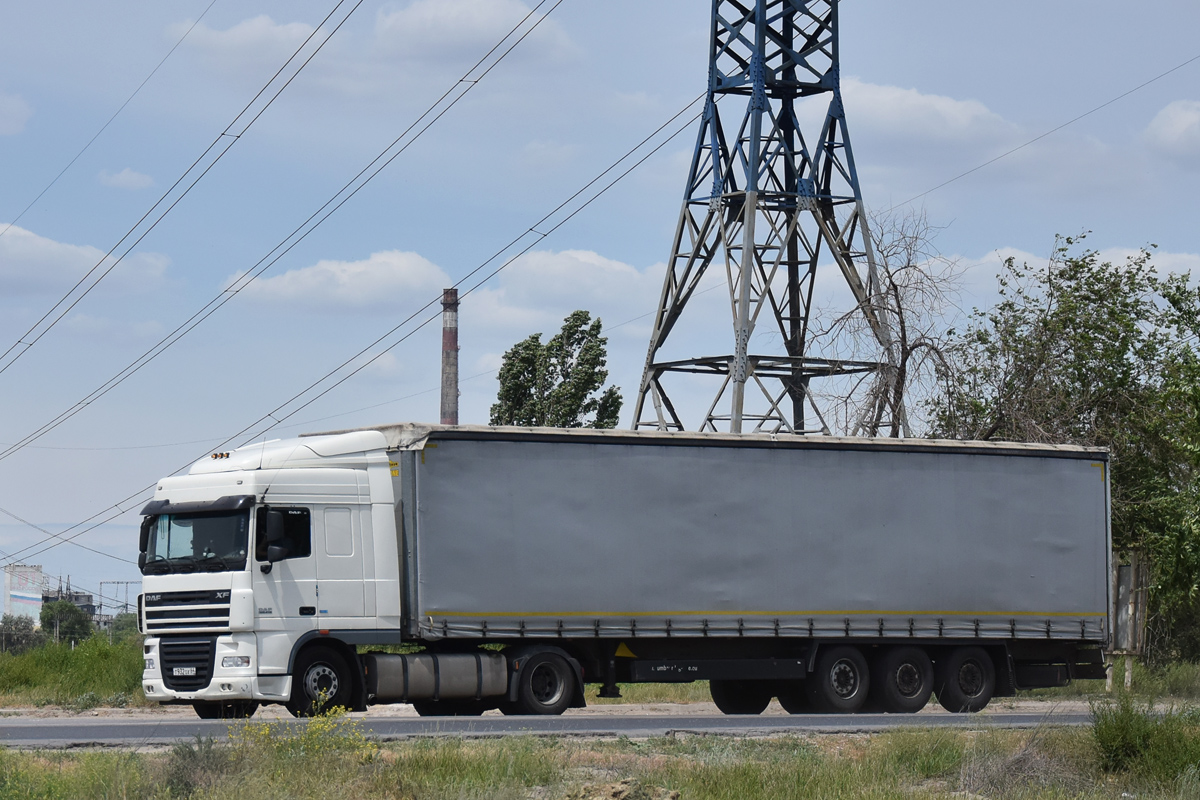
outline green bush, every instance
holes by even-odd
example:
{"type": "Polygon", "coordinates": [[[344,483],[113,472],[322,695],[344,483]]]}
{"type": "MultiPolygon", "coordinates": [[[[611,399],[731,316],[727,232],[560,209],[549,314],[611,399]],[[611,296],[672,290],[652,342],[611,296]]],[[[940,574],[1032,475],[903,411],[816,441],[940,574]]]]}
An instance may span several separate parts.
{"type": "Polygon", "coordinates": [[[38,705],[56,704],[81,710],[99,705],[127,705],[142,698],[141,679],[144,663],[140,640],[126,640],[111,644],[103,637],[96,636],[87,639],[72,648],[70,644],[48,644],[20,654],[0,654],[0,695],[6,696],[9,702],[22,702],[38,705]]]}
{"type": "Polygon", "coordinates": [[[1099,752],[1100,766],[1108,772],[1126,772],[1160,783],[1176,783],[1200,762],[1200,716],[1196,712],[1171,709],[1158,712],[1150,702],[1142,703],[1127,695],[1121,695],[1116,701],[1093,704],[1093,735],[1099,752]]]}

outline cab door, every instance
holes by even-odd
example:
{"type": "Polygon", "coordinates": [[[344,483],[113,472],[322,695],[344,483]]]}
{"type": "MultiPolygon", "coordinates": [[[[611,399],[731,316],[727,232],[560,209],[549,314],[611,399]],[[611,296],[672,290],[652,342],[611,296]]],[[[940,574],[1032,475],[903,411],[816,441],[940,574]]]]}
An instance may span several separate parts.
{"type": "Polygon", "coordinates": [[[267,561],[267,549],[265,515],[269,509],[261,506],[257,511],[254,567],[252,580],[257,616],[262,621],[278,619],[277,626],[262,624],[263,629],[275,627],[293,629],[308,623],[315,627],[318,614],[318,596],[316,562],[313,551],[313,509],[302,506],[271,506],[269,510],[281,512],[284,518],[284,534],[283,545],[286,550],[286,557],[273,563],[267,561]]]}

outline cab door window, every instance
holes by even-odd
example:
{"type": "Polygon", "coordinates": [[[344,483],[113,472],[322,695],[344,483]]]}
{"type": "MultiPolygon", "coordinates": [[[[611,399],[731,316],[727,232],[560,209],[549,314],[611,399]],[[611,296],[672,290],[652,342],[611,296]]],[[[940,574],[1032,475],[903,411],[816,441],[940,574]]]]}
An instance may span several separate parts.
{"type": "Polygon", "coordinates": [[[268,543],[266,538],[267,518],[267,511],[281,512],[283,518],[283,539],[280,543],[287,549],[286,559],[309,557],[312,553],[312,531],[310,510],[305,507],[261,507],[257,510],[255,559],[259,561],[266,561],[268,543]]]}

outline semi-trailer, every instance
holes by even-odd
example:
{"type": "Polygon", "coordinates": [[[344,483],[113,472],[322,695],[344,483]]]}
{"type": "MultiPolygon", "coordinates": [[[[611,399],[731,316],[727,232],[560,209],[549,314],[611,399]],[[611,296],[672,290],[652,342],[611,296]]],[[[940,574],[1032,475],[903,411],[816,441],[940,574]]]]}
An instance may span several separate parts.
{"type": "Polygon", "coordinates": [[[788,712],[918,711],[934,695],[951,712],[978,711],[993,697],[1105,675],[1102,652],[1109,638],[1111,557],[1107,453],[1100,449],[1011,443],[428,425],[411,422],[258,443],[198,461],[186,475],[163,478],[143,511],[139,563],[145,578],[138,619],[145,635],[144,692],[150,701],[191,704],[201,717],[249,716],[263,703],[280,703],[299,716],[330,705],[358,709],[377,703],[411,703],[421,715],[474,715],[495,708],[509,714],[555,714],[584,705],[584,684],[598,684],[600,697],[618,696],[620,683],[708,681],[717,708],[728,714],[760,714],[775,697],[788,712]]]}

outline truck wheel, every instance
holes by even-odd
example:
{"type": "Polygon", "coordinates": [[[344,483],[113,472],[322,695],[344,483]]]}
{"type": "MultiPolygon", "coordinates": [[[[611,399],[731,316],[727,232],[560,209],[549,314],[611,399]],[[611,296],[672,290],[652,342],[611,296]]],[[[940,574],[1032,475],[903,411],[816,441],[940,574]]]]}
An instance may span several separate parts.
{"type": "Polygon", "coordinates": [[[865,658],[857,648],[849,646],[835,646],[821,651],[817,659],[815,670],[805,681],[808,699],[815,711],[826,713],[852,713],[859,710],[866,701],[870,685],[868,665],[865,658]]]}
{"type": "Polygon", "coordinates": [[[776,689],[777,693],[777,698],[782,708],[789,714],[802,714],[811,712],[808,700],[804,681],[787,681],[776,689]]]}
{"type": "Polygon", "coordinates": [[[351,704],[352,680],[350,669],[343,656],[332,648],[317,646],[304,650],[296,660],[293,675],[292,696],[286,707],[295,716],[310,716],[335,707],[349,708],[351,704]]]}
{"type": "Polygon", "coordinates": [[[560,715],[571,705],[576,689],[575,671],[566,659],[556,653],[542,652],[528,656],[520,667],[518,677],[517,701],[514,705],[501,708],[506,714],[531,715],[560,715]]]}
{"type": "Polygon", "coordinates": [[[768,706],[772,697],[771,687],[766,681],[710,680],[710,693],[714,703],[724,715],[757,715],[762,713],[768,706]]]}
{"type": "Polygon", "coordinates": [[[955,713],[980,711],[987,705],[993,695],[995,687],[995,670],[993,662],[985,650],[977,647],[966,647],[953,650],[945,658],[939,659],[936,670],[935,689],[938,701],[946,710],[955,713]]]}
{"type": "Polygon", "coordinates": [[[229,702],[197,702],[192,704],[197,715],[202,719],[242,719],[252,717],[259,707],[259,703],[251,701],[233,701],[229,702]]]}
{"type": "Polygon", "coordinates": [[[480,716],[485,711],[495,706],[489,704],[485,701],[470,700],[443,700],[439,701],[427,700],[418,700],[411,702],[414,709],[421,717],[432,716],[480,716]]]}
{"type": "Polygon", "coordinates": [[[931,660],[924,650],[916,647],[905,646],[885,650],[872,666],[870,693],[872,701],[886,713],[916,713],[926,705],[932,693],[934,681],[934,672],[931,660]]]}

